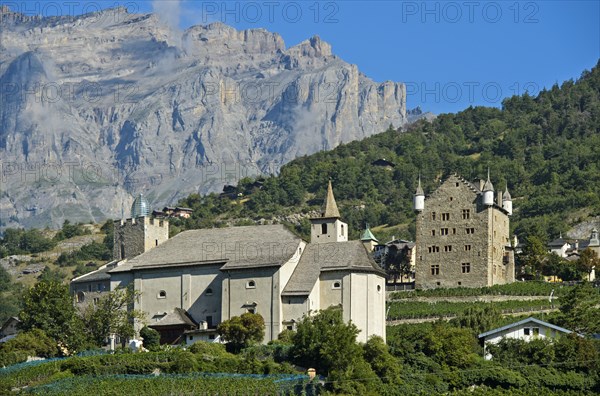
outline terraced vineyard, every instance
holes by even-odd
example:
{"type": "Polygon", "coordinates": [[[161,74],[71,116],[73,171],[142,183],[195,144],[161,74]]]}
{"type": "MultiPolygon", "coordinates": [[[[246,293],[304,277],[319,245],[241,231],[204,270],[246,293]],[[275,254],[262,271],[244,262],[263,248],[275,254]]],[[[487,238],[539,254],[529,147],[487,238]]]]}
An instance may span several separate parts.
{"type": "Polygon", "coordinates": [[[557,307],[557,305],[553,305],[546,299],[534,300],[519,300],[492,302],[444,302],[402,301],[393,301],[388,304],[388,320],[425,318],[448,317],[452,317],[460,315],[470,308],[492,305],[504,313],[521,312],[552,309],[557,307]]]}
{"type": "Polygon", "coordinates": [[[560,284],[555,284],[539,281],[529,281],[525,282],[516,282],[504,285],[496,285],[491,287],[471,288],[460,287],[460,288],[443,289],[415,290],[391,293],[390,300],[409,299],[419,297],[460,297],[490,295],[521,296],[549,296],[553,291],[553,295],[558,297],[566,293],[572,286],[560,284]]]}

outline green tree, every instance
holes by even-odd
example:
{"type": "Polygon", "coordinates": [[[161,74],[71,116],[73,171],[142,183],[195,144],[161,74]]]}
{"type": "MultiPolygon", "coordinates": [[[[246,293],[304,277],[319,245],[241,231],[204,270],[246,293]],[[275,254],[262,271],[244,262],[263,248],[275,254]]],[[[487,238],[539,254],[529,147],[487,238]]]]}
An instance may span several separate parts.
{"type": "Polygon", "coordinates": [[[2,292],[6,291],[10,289],[12,285],[12,282],[11,277],[7,270],[2,266],[0,266],[0,292],[2,292]]]}
{"type": "Polygon", "coordinates": [[[541,238],[531,235],[527,237],[523,252],[520,256],[520,263],[522,266],[525,273],[529,273],[534,275],[536,279],[540,278],[543,266],[546,258],[547,252],[545,245],[541,238]]]}
{"type": "Polygon", "coordinates": [[[81,224],[71,224],[69,220],[64,220],[63,225],[60,231],[55,235],[54,239],[59,241],[71,238],[77,236],[84,235],[86,232],[81,224]]]}
{"type": "Polygon", "coordinates": [[[80,318],[77,313],[67,286],[55,281],[39,282],[33,287],[26,291],[23,298],[23,309],[19,315],[21,322],[21,328],[25,331],[36,329],[41,329],[50,337],[64,346],[70,352],[77,351],[85,345],[85,339],[83,333],[83,326],[80,318]]]}
{"type": "Polygon", "coordinates": [[[316,314],[316,315],[306,315],[298,325],[296,333],[293,338],[293,345],[291,353],[296,363],[304,367],[311,367],[322,373],[328,373],[333,370],[343,370],[360,359],[362,355],[360,346],[355,342],[359,331],[353,323],[344,323],[341,309],[331,307],[316,314]]]}
{"type": "Polygon", "coordinates": [[[492,305],[488,305],[484,307],[473,307],[466,310],[453,321],[461,327],[471,329],[474,333],[479,334],[494,328],[498,323],[498,321],[501,317],[501,311],[492,305]]]}
{"type": "Polygon", "coordinates": [[[149,349],[147,350],[153,351],[158,349],[160,345],[160,333],[154,329],[146,326],[140,330],[140,335],[143,340],[143,344],[144,348],[149,349]]]}
{"type": "Polygon", "coordinates": [[[600,259],[597,253],[593,250],[588,247],[582,251],[578,260],[577,265],[579,270],[586,274],[586,280],[590,280],[589,278],[591,273],[594,268],[600,271],[600,259]]]}
{"type": "Polygon", "coordinates": [[[135,335],[134,328],[134,323],[136,319],[143,319],[144,313],[133,309],[134,301],[140,294],[134,291],[132,287],[127,288],[122,288],[103,294],[97,303],[88,305],[82,315],[85,328],[93,342],[98,346],[102,346],[110,335],[116,335],[124,342],[135,335]]]}
{"type": "Polygon", "coordinates": [[[568,329],[579,333],[592,334],[600,332],[600,308],[596,307],[600,304],[600,293],[589,282],[586,282],[573,288],[560,298],[561,307],[560,308],[561,314],[559,318],[561,325],[568,329]]]}
{"type": "Polygon", "coordinates": [[[399,385],[403,382],[401,376],[402,367],[398,359],[393,356],[389,351],[388,347],[383,339],[378,336],[372,336],[363,346],[364,356],[365,360],[370,364],[373,370],[384,383],[399,385]]]}
{"type": "Polygon", "coordinates": [[[460,368],[466,368],[475,362],[477,358],[475,353],[477,350],[477,340],[469,329],[454,328],[446,323],[436,323],[432,329],[425,337],[425,354],[433,359],[440,364],[460,368]]]}
{"type": "Polygon", "coordinates": [[[220,323],[217,328],[217,332],[224,340],[230,344],[233,351],[238,352],[242,349],[253,344],[262,342],[265,334],[265,329],[264,318],[259,314],[245,313],[240,316],[235,316],[220,323]]]}

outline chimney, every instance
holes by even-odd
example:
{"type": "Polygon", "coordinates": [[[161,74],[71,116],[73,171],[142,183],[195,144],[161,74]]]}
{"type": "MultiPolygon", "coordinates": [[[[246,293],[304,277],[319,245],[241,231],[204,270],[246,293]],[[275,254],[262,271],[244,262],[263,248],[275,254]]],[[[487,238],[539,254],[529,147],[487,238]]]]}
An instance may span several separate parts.
{"type": "Polygon", "coordinates": [[[498,206],[502,206],[502,195],[503,195],[502,191],[498,191],[497,194],[497,199],[496,203],[498,206]]]}
{"type": "Polygon", "coordinates": [[[479,179],[479,191],[483,191],[484,185],[485,185],[485,181],[483,179],[479,179]]]}

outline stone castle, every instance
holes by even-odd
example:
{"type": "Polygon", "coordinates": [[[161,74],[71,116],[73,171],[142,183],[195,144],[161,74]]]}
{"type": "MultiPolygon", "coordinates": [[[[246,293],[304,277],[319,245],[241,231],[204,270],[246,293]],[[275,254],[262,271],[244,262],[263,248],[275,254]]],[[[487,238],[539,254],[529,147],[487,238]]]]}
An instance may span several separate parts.
{"type": "Polygon", "coordinates": [[[421,187],[420,181],[414,197],[414,208],[418,213],[416,222],[415,287],[418,289],[462,287],[481,287],[514,282],[515,274],[514,254],[509,235],[509,217],[512,213],[512,199],[507,189],[496,195],[488,174],[487,181],[480,180],[478,187],[457,175],[450,175],[427,199],[421,187]]]}

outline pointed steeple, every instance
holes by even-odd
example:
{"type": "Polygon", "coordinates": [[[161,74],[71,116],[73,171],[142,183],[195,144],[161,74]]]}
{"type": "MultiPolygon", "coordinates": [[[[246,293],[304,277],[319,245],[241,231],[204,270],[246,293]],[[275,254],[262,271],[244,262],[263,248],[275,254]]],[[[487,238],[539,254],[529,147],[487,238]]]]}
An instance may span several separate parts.
{"type": "Polygon", "coordinates": [[[421,179],[419,174],[418,185],[415,194],[417,196],[424,196],[424,192],[421,185],[421,179]]]}
{"type": "Polygon", "coordinates": [[[413,209],[420,212],[424,210],[424,201],[425,195],[423,190],[421,186],[421,179],[419,174],[418,185],[416,191],[413,198],[413,209]]]}
{"type": "Polygon", "coordinates": [[[505,201],[511,201],[512,199],[507,187],[506,188],[504,192],[502,200],[505,201]]]}
{"type": "Polygon", "coordinates": [[[489,166],[488,168],[487,180],[485,183],[482,191],[484,192],[489,191],[494,191],[494,189],[493,185],[490,180],[490,175],[489,166]]]}
{"type": "Polygon", "coordinates": [[[329,180],[327,194],[326,199],[324,205],[324,209],[322,213],[322,218],[340,218],[340,214],[334,197],[331,180],[329,180]]]}

